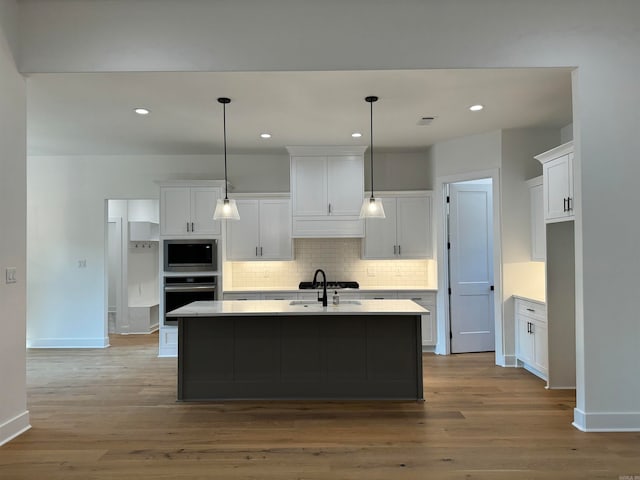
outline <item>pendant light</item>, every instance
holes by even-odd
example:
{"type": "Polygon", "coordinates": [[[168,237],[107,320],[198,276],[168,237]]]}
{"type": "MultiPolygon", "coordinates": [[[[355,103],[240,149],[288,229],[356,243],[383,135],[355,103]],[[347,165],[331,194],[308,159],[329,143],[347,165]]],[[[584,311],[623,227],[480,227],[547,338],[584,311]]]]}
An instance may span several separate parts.
{"type": "Polygon", "coordinates": [[[240,218],[235,199],[229,199],[227,189],[227,159],[226,136],[226,105],[232,101],[229,98],[221,97],[216,100],[223,105],[223,124],[224,146],[224,169],[225,191],[225,199],[218,199],[213,217],[214,220],[239,220],[240,218]]]}
{"type": "Polygon", "coordinates": [[[382,202],[380,198],[376,199],[374,196],[373,182],[374,178],[373,155],[373,103],[378,100],[378,96],[367,96],[364,100],[370,104],[370,158],[371,192],[370,198],[365,198],[362,205],[360,213],[360,218],[385,218],[385,214],[382,202]]]}

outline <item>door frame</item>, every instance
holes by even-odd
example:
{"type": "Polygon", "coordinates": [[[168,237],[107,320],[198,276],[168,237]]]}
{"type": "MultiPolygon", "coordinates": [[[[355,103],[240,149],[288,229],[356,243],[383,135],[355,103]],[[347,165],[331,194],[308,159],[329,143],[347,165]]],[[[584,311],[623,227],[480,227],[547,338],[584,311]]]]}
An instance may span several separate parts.
{"type": "Polygon", "coordinates": [[[495,364],[505,366],[503,331],[502,274],[501,219],[500,168],[476,171],[438,177],[436,179],[435,205],[436,229],[438,294],[437,304],[443,307],[437,309],[437,344],[435,352],[442,355],[448,355],[452,352],[449,335],[450,329],[450,305],[448,292],[449,282],[449,261],[446,246],[448,234],[445,185],[453,183],[491,178],[492,182],[493,206],[493,232],[494,236],[493,249],[494,284],[495,357],[495,364]]]}

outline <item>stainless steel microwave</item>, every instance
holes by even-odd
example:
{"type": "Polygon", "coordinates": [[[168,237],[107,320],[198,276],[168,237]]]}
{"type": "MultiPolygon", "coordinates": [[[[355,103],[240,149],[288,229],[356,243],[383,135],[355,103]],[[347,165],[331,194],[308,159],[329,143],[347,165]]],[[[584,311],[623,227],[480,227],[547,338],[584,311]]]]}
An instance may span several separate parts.
{"type": "Polygon", "coordinates": [[[164,240],[164,271],[171,272],[217,271],[217,240],[213,239],[191,239],[176,240],[164,240]]]}

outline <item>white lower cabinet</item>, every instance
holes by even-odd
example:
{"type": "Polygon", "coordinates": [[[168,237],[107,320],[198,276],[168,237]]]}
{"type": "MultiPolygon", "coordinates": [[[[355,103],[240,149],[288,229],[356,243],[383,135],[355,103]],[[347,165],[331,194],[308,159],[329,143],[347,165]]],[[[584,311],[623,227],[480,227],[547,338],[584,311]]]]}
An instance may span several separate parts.
{"type": "Polygon", "coordinates": [[[544,380],[548,380],[548,332],[546,312],[546,305],[535,301],[515,298],[516,347],[516,358],[521,365],[544,380]]]}
{"type": "Polygon", "coordinates": [[[422,345],[428,349],[435,346],[437,341],[436,316],[436,293],[431,291],[417,291],[413,292],[398,292],[398,299],[411,299],[431,312],[426,315],[422,315],[422,345]]]}

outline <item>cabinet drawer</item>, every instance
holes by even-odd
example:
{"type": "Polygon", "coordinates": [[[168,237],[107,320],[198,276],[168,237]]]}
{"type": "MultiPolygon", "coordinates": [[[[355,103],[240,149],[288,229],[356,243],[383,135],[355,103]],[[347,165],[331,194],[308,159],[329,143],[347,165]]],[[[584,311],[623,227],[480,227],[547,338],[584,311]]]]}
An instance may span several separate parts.
{"type": "Polygon", "coordinates": [[[397,297],[399,299],[408,299],[412,300],[421,305],[435,305],[436,301],[436,296],[435,292],[398,292],[397,297]]]}
{"type": "Polygon", "coordinates": [[[276,293],[278,292],[273,292],[271,293],[265,293],[262,295],[262,299],[267,300],[296,300],[298,297],[297,293],[285,292],[276,293]]]}
{"type": "Polygon", "coordinates": [[[528,301],[520,299],[516,299],[516,315],[524,315],[541,321],[546,323],[546,305],[535,302],[528,301]]]}
{"type": "Polygon", "coordinates": [[[260,300],[261,296],[259,293],[224,293],[223,297],[225,301],[226,300],[235,300],[239,301],[244,300],[260,300]]]}
{"type": "Polygon", "coordinates": [[[394,299],[398,298],[396,292],[386,291],[381,291],[379,292],[364,292],[360,293],[360,298],[365,299],[394,299]]]}

